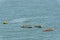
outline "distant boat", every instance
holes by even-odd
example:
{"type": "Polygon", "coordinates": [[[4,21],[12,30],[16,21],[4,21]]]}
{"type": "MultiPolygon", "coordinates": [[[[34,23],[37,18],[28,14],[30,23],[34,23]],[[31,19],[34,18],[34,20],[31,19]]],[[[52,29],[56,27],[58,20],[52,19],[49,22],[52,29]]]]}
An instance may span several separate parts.
{"type": "Polygon", "coordinates": [[[40,25],[35,25],[34,27],[38,28],[42,28],[42,26],[40,25]]]}
{"type": "Polygon", "coordinates": [[[55,29],[53,28],[49,28],[45,30],[42,31],[46,32],[53,31],[55,29]]]}
{"type": "Polygon", "coordinates": [[[25,24],[26,25],[21,26],[21,28],[33,28],[29,25],[25,24]]]}
{"type": "Polygon", "coordinates": [[[8,22],[9,21],[5,20],[4,19],[3,24],[8,24],[8,22]]]}

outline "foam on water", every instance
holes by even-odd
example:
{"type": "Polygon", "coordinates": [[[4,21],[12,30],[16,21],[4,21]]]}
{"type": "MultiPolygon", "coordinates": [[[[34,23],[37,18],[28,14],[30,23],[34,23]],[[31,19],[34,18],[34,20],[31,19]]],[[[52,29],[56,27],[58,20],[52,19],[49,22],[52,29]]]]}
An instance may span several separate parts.
{"type": "Polygon", "coordinates": [[[21,23],[26,21],[30,22],[29,21],[36,19],[45,18],[49,18],[47,17],[28,17],[26,18],[21,18],[15,19],[10,21],[10,23],[19,23],[20,22],[21,23]]]}
{"type": "Polygon", "coordinates": [[[42,17],[38,16],[36,17],[27,17],[14,19],[9,21],[11,23],[18,23],[29,22],[36,19],[58,19],[56,18],[60,16],[40,16],[42,17]]]}

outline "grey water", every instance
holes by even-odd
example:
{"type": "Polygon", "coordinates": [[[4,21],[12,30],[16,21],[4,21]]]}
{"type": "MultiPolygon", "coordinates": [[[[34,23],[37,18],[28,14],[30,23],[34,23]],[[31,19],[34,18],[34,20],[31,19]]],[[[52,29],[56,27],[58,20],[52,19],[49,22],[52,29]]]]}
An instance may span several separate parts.
{"type": "Polygon", "coordinates": [[[60,17],[59,19],[60,15],[60,1],[58,0],[0,0],[0,40],[60,40],[60,17]],[[42,28],[29,28],[31,29],[27,28],[21,28],[21,25],[25,24],[26,23],[33,26],[36,24],[38,24],[42,25],[42,28]],[[55,28],[55,30],[50,32],[44,32],[42,31],[48,28],[55,28]],[[8,24],[5,24],[1,23],[5,20],[8,20],[8,24]]]}

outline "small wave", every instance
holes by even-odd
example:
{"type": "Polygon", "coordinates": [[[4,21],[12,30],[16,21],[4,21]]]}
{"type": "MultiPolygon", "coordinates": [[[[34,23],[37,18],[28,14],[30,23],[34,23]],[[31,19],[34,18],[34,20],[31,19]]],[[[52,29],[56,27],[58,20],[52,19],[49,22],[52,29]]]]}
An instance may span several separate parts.
{"type": "Polygon", "coordinates": [[[10,23],[18,23],[21,22],[19,23],[26,22],[30,22],[32,20],[42,18],[49,18],[47,17],[29,17],[25,18],[21,18],[15,19],[10,21],[10,23]]]}
{"type": "Polygon", "coordinates": [[[26,18],[18,18],[20,19],[15,19],[9,22],[14,23],[20,22],[20,23],[27,20],[26,18]]]}

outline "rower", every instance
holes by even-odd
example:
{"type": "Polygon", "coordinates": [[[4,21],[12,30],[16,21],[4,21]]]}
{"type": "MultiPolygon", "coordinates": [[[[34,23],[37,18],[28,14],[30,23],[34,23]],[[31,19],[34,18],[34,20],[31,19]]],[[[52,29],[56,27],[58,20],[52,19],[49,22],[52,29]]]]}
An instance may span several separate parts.
{"type": "Polygon", "coordinates": [[[9,21],[5,20],[4,19],[3,24],[8,24],[8,22],[9,21]]]}

